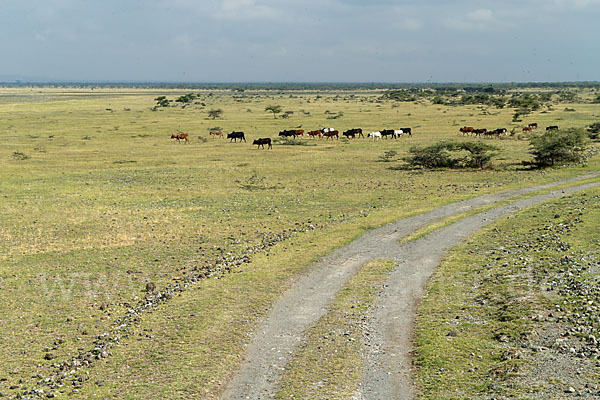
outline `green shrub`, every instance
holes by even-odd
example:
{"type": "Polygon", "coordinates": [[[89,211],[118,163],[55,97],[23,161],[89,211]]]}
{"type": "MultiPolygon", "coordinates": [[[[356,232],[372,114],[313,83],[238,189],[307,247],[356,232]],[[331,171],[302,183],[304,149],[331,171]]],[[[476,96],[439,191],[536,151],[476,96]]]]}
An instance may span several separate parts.
{"type": "Polygon", "coordinates": [[[12,154],[12,158],[15,160],[20,160],[18,161],[29,159],[30,157],[30,156],[22,152],[13,152],[12,154]]]}
{"type": "Polygon", "coordinates": [[[436,144],[422,148],[416,147],[412,147],[409,151],[412,155],[403,159],[412,167],[421,167],[429,169],[436,168],[483,168],[489,165],[493,157],[498,153],[493,151],[499,148],[482,142],[441,142],[436,144]]]}
{"type": "Polygon", "coordinates": [[[547,167],[572,162],[579,162],[585,149],[587,136],[583,129],[573,129],[546,131],[544,134],[530,138],[530,142],[531,148],[530,152],[534,157],[533,163],[525,162],[525,164],[532,164],[539,168],[547,167]]]}
{"type": "Polygon", "coordinates": [[[390,162],[397,154],[397,152],[393,150],[389,150],[391,151],[386,151],[383,155],[379,156],[379,160],[383,162],[390,162]]]}
{"type": "Polygon", "coordinates": [[[483,168],[490,163],[492,158],[498,154],[498,153],[494,151],[499,149],[497,147],[481,142],[465,142],[457,144],[458,150],[464,150],[468,152],[467,158],[463,160],[463,166],[471,168],[483,168]]]}
{"type": "Polygon", "coordinates": [[[595,122],[588,126],[587,129],[588,135],[591,139],[596,140],[599,138],[600,132],[600,122],[595,122]]]}
{"type": "Polygon", "coordinates": [[[318,144],[314,143],[309,143],[306,141],[301,140],[297,139],[293,139],[285,137],[281,137],[273,139],[273,143],[277,143],[281,145],[300,146],[315,146],[318,144]]]}
{"type": "Polygon", "coordinates": [[[411,156],[403,159],[412,167],[421,167],[430,169],[435,168],[450,168],[454,166],[454,163],[448,151],[448,146],[449,142],[443,142],[422,148],[416,147],[411,147],[409,150],[411,156]]]}

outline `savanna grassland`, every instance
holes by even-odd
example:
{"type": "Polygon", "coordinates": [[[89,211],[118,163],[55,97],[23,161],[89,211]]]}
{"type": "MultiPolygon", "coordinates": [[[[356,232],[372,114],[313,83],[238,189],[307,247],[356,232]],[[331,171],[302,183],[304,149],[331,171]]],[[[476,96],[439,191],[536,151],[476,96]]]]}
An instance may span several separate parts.
{"type": "Polygon", "coordinates": [[[597,188],[539,205],[503,219],[470,238],[467,243],[453,249],[431,279],[418,316],[415,345],[415,362],[418,369],[417,378],[422,398],[448,399],[463,398],[511,398],[546,399],[597,398],[600,394],[599,379],[600,353],[597,339],[600,335],[598,312],[600,289],[598,242],[600,235],[600,192],[597,188]]]}
{"type": "Polygon", "coordinates": [[[530,159],[529,143],[520,129],[529,122],[580,128],[600,120],[600,110],[594,89],[577,89],[578,98],[562,97],[551,89],[538,89],[551,94],[548,104],[512,123],[516,108],[480,104],[464,105],[435,104],[428,98],[400,101],[382,97],[385,89],[331,88],[298,90],[254,89],[241,92],[222,87],[195,89],[196,99],[185,107],[178,102],[153,110],[158,96],[174,99],[193,90],[124,88],[0,87],[0,392],[8,396],[25,393],[29,396],[78,394],[82,398],[216,398],[238,364],[257,320],[267,312],[270,305],[314,260],[373,227],[445,204],[490,192],[548,182],[599,170],[597,155],[579,165],[541,171],[521,168],[521,161],[530,159]],[[502,149],[490,168],[479,170],[409,170],[400,160],[412,145],[429,145],[441,140],[467,140],[457,131],[463,125],[514,130],[514,134],[487,140],[502,149]],[[390,128],[412,127],[413,135],[392,141],[302,139],[299,146],[275,142],[273,150],[258,150],[251,140],[261,137],[277,138],[279,130],[297,128],[307,131],[331,126],[341,131],[359,126],[366,132],[390,128]],[[219,127],[224,132],[245,131],[247,144],[209,136],[209,129],[219,127]],[[175,294],[160,299],[144,290],[149,282],[160,292],[168,288],[175,294]],[[173,142],[171,133],[188,132],[191,144],[173,142]],[[283,112],[276,117],[264,108],[281,104],[283,112]],[[208,111],[222,109],[220,118],[209,118],[208,111]],[[392,150],[394,154],[384,163],[380,157],[392,150]],[[146,308],[129,312],[143,302],[146,308]]]}

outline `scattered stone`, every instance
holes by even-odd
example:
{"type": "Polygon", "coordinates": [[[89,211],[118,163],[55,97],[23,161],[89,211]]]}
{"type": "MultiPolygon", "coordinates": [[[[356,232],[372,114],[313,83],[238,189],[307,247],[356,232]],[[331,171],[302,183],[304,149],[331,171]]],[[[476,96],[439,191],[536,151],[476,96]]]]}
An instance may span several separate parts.
{"type": "MultiPolygon", "coordinates": [[[[347,217],[340,219],[334,218],[322,225],[305,223],[301,223],[298,228],[271,234],[263,233],[262,242],[253,247],[244,250],[242,254],[227,253],[212,263],[193,267],[194,273],[187,274],[184,278],[178,279],[179,283],[171,284],[156,294],[156,285],[150,281],[146,286],[146,292],[152,292],[140,299],[136,296],[137,305],[132,306],[126,305],[129,309],[125,315],[116,319],[111,331],[98,336],[94,343],[94,349],[85,351],[81,350],[78,356],[69,361],[51,364],[55,371],[51,374],[52,378],[41,379],[42,383],[37,383],[57,390],[64,385],[62,375],[64,370],[72,367],[78,369],[94,365],[94,359],[106,358],[112,355],[107,349],[115,345],[128,345],[120,340],[129,336],[128,327],[139,321],[139,315],[146,310],[153,310],[159,305],[171,299],[176,292],[182,292],[195,283],[208,278],[222,278],[225,273],[238,272],[242,264],[251,262],[251,257],[255,254],[262,253],[268,256],[271,247],[301,232],[305,232],[309,229],[317,229],[347,221],[347,217]]],[[[62,339],[56,339],[53,348],[47,348],[44,358],[49,361],[57,357],[51,351],[64,342],[62,339]]],[[[103,302],[98,306],[101,311],[109,309],[109,304],[103,302]]],[[[81,323],[78,328],[83,336],[87,332],[81,323]]],[[[74,384],[79,387],[83,381],[75,380],[74,384]]],[[[212,246],[223,254],[224,250],[220,247],[212,246]]],[[[18,370],[14,369],[10,374],[17,374],[18,370]]],[[[74,388],[71,393],[78,393],[78,389],[74,388]]],[[[17,393],[15,398],[22,398],[21,394],[17,393]]],[[[20,387],[12,385],[11,389],[17,389],[20,387]]],[[[71,322],[73,318],[69,317],[67,322],[71,322]]],[[[100,381],[98,386],[104,385],[100,381]]],[[[64,389],[59,393],[66,393],[64,389]]],[[[39,390],[34,387],[32,391],[39,390]]]]}

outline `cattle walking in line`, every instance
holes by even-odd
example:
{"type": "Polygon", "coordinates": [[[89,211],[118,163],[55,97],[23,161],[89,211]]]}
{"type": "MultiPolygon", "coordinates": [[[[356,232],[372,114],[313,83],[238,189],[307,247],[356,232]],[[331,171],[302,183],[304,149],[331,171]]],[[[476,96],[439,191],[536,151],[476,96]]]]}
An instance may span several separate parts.
{"type": "Polygon", "coordinates": [[[268,145],[267,149],[271,149],[272,147],[272,142],[270,138],[260,138],[253,141],[253,145],[257,145],[257,149],[258,149],[262,146],[263,150],[265,144],[268,145]]]}
{"type": "Polygon", "coordinates": [[[554,130],[558,130],[559,128],[558,126],[554,125],[552,126],[550,126],[546,127],[546,131],[554,130]]]}
{"type": "Polygon", "coordinates": [[[227,138],[230,139],[230,143],[232,141],[237,142],[237,139],[241,139],[239,140],[242,141],[246,142],[244,132],[239,132],[233,131],[227,135],[227,138]]]}
{"type": "Polygon", "coordinates": [[[372,138],[374,140],[380,140],[382,136],[381,132],[377,131],[376,132],[372,132],[367,135],[368,138],[372,138]]]}
{"type": "Polygon", "coordinates": [[[181,134],[173,134],[171,135],[171,139],[176,139],[177,142],[181,141],[179,140],[184,140],[186,144],[189,143],[189,136],[187,133],[183,133],[181,134]]]}
{"type": "Polygon", "coordinates": [[[222,131],[220,130],[211,130],[209,134],[210,136],[214,136],[216,138],[217,136],[222,137],[223,137],[222,135],[222,131]]]}
{"type": "Polygon", "coordinates": [[[319,136],[317,137],[321,138],[322,134],[321,130],[313,130],[315,131],[310,131],[307,133],[309,137],[314,138],[315,136],[319,136]]]}

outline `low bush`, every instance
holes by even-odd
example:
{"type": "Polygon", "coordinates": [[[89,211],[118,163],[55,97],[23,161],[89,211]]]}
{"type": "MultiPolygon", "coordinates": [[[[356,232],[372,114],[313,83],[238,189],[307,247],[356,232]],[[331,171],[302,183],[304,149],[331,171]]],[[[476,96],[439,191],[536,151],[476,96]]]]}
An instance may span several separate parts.
{"type": "Polygon", "coordinates": [[[524,164],[541,168],[581,161],[584,152],[586,148],[587,134],[583,129],[578,129],[573,128],[564,130],[550,130],[541,135],[530,138],[530,142],[531,148],[530,153],[534,158],[534,162],[524,162],[524,164]]]}
{"type": "Polygon", "coordinates": [[[600,132],[600,122],[595,122],[588,126],[587,129],[588,135],[591,139],[596,140],[599,138],[600,132]]]}
{"type": "Polygon", "coordinates": [[[420,167],[429,169],[438,168],[483,168],[489,165],[492,159],[497,153],[498,148],[492,145],[480,142],[442,142],[422,148],[416,147],[412,147],[409,151],[412,155],[403,159],[412,167],[420,167]]]}
{"type": "Polygon", "coordinates": [[[397,152],[393,150],[389,150],[391,151],[386,151],[383,155],[379,156],[379,160],[383,162],[389,162],[393,160],[393,159],[397,154],[397,152]]]}
{"type": "Polygon", "coordinates": [[[15,160],[25,160],[30,158],[30,156],[22,152],[13,152],[12,154],[12,158],[15,160]]]}
{"type": "Polygon", "coordinates": [[[316,144],[314,143],[309,143],[306,141],[301,140],[297,139],[293,139],[285,137],[280,137],[282,138],[277,138],[273,139],[273,143],[277,143],[281,145],[303,146],[316,146],[316,144]]]}

